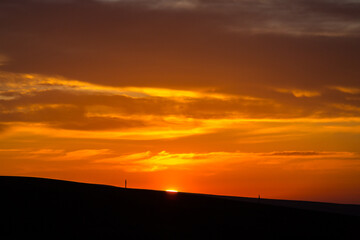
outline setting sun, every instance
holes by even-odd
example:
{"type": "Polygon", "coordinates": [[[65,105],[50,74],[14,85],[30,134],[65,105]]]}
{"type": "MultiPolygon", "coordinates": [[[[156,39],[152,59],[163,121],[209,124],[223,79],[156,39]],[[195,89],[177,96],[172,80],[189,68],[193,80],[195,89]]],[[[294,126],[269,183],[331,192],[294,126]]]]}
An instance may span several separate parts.
{"type": "Polygon", "coordinates": [[[178,191],[179,190],[169,189],[167,190],[166,191],[166,192],[171,193],[177,193],[178,191]]]}

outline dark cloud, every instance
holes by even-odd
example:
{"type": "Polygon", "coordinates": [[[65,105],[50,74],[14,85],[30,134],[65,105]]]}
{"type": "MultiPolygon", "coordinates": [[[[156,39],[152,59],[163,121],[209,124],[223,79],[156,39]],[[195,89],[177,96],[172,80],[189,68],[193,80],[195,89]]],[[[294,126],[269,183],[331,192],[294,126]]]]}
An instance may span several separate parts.
{"type": "MultiPolygon", "coordinates": [[[[14,122],[25,122],[44,123],[56,128],[76,130],[91,130],[95,131],[98,130],[125,129],[148,126],[149,124],[141,120],[133,119],[123,119],[108,117],[87,117],[83,108],[74,106],[42,106],[40,105],[33,110],[30,105],[29,109],[24,106],[17,111],[7,112],[0,112],[0,116],[1,122],[7,123],[14,122]]],[[[0,132],[4,130],[6,125],[0,125],[0,132]]]]}
{"type": "Polygon", "coordinates": [[[217,1],[198,1],[198,7],[190,11],[178,11],[149,8],[147,1],[114,1],[103,3],[92,1],[71,1],[73,3],[51,4],[40,1],[21,1],[17,5],[12,1],[3,1],[0,25],[2,36],[0,40],[0,51],[13,60],[2,68],[16,72],[30,72],[61,75],[67,78],[119,86],[151,86],[179,88],[210,87],[227,91],[241,92],[245,89],[258,89],[267,86],[280,86],[304,88],[319,88],[319,86],[344,84],[350,86],[357,86],[360,75],[357,64],[360,60],[360,52],[359,39],[356,32],[358,3],[327,1],[217,1]],[[327,31],[329,36],[318,36],[327,31]],[[340,13],[334,13],[338,8],[340,13]]]}
{"type": "Polygon", "coordinates": [[[330,154],[325,152],[307,151],[285,151],[281,152],[275,152],[263,154],[265,156],[309,156],[324,155],[328,155],[330,154]]]}

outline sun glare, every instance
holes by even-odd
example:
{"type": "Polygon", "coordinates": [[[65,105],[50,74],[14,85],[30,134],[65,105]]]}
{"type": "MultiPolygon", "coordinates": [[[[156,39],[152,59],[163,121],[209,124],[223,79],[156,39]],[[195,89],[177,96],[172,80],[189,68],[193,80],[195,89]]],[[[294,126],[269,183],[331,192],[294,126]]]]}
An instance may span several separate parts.
{"type": "Polygon", "coordinates": [[[177,193],[179,191],[172,189],[167,189],[166,192],[173,193],[177,193]]]}

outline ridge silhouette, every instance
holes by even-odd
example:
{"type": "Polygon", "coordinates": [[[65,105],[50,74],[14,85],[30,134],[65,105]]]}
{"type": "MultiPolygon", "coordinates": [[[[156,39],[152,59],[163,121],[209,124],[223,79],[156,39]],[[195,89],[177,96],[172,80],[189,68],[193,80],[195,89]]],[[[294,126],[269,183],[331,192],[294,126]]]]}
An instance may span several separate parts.
{"type": "Polygon", "coordinates": [[[349,239],[357,234],[360,223],[360,216],[354,216],[262,204],[263,200],[254,202],[236,201],[222,197],[214,197],[198,194],[179,193],[175,195],[160,191],[124,188],[102,185],[71,182],[58,180],[23,177],[0,177],[1,200],[0,205],[0,239],[7,239],[11,238],[24,239],[32,237],[55,239],[74,238],[86,238],[109,239],[117,238],[128,239],[272,239],[349,239]]]}

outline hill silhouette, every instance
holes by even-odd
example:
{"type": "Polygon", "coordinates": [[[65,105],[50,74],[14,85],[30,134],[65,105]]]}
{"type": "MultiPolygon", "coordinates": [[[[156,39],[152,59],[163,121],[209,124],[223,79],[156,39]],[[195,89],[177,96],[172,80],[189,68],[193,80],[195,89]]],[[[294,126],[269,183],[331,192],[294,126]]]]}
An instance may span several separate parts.
{"type": "Polygon", "coordinates": [[[58,180],[24,177],[9,177],[1,176],[0,181],[0,239],[27,239],[31,237],[54,239],[84,239],[88,238],[107,239],[357,239],[360,225],[360,217],[356,215],[338,213],[297,208],[292,206],[283,206],[260,202],[255,200],[227,197],[215,197],[207,195],[183,193],[170,194],[165,192],[149,190],[129,189],[103,185],[80,183],[58,180]]]}

